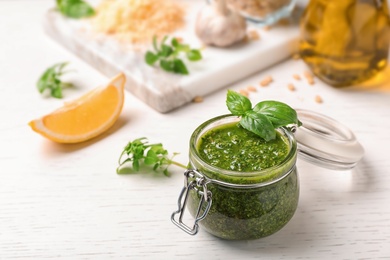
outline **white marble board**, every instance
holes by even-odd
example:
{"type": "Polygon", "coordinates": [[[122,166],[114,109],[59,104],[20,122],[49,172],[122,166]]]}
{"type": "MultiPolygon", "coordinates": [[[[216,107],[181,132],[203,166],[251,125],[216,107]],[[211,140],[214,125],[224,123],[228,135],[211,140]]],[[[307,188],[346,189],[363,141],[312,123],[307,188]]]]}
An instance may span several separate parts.
{"type": "MultiPolygon", "coordinates": [[[[98,35],[88,28],[88,20],[72,20],[64,17],[54,10],[49,10],[44,18],[44,29],[49,36],[94,67],[109,78],[122,71],[127,77],[126,89],[150,106],[161,113],[166,113],[191,101],[198,96],[204,96],[276,63],[290,56],[295,49],[299,34],[298,26],[292,22],[288,25],[277,25],[268,31],[249,23],[248,30],[257,30],[260,36],[260,40],[252,40],[227,48],[206,47],[202,50],[203,58],[200,62],[186,62],[191,75],[184,76],[171,74],[156,68],[148,66],[144,61],[144,52],[151,46],[133,46],[119,42],[113,37],[98,35]]],[[[202,1],[186,0],[187,11],[185,27],[173,35],[181,38],[195,48],[201,48],[202,44],[194,33],[195,16],[205,3],[202,1]]]]}

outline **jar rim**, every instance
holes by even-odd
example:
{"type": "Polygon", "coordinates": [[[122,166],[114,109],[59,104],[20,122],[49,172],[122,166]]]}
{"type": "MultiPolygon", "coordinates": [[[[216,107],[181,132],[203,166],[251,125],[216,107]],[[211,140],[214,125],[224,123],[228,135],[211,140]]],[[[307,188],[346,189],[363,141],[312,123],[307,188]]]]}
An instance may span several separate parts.
{"type": "MultiPolygon", "coordinates": [[[[288,139],[289,143],[289,151],[285,158],[278,164],[274,166],[260,170],[247,172],[227,170],[210,164],[201,157],[197,147],[200,137],[209,130],[210,130],[218,126],[239,121],[240,117],[230,114],[223,115],[212,118],[206,121],[196,128],[190,139],[190,150],[195,160],[203,165],[207,165],[207,169],[214,172],[217,172],[221,175],[227,177],[244,177],[242,178],[261,177],[266,176],[273,172],[279,172],[282,174],[273,174],[274,176],[263,181],[257,182],[257,184],[266,185],[270,184],[287,176],[295,165],[297,150],[297,144],[294,135],[287,128],[281,127],[276,129],[288,139]],[[292,162],[291,168],[283,169],[292,162]]],[[[224,182],[229,186],[233,186],[228,183],[224,182]]],[[[241,184],[234,184],[234,186],[241,185],[241,184]]],[[[212,182],[216,180],[211,179],[212,182]]],[[[215,181],[219,183],[222,181],[215,181]]],[[[248,185],[242,184],[246,186],[248,185]]]]}

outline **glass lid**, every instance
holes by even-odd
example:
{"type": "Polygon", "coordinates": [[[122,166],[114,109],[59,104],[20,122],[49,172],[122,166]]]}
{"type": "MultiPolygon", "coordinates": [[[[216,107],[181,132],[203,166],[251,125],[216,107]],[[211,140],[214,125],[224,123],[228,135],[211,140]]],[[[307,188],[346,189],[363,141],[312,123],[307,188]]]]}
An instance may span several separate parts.
{"type": "Polygon", "coordinates": [[[298,145],[299,157],[314,164],[331,169],[344,170],[353,168],[364,155],[364,149],[358,141],[352,131],[342,124],[333,119],[318,113],[308,110],[296,109],[299,120],[304,124],[296,129],[295,135],[298,145]]]}

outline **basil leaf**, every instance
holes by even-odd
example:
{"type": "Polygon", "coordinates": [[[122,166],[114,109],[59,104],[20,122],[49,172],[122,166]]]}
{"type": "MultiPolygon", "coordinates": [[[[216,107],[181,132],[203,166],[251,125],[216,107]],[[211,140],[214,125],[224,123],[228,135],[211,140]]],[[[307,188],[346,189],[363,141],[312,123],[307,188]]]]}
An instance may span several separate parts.
{"type": "Polygon", "coordinates": [[[240,125],[247,130],[252,132],[258,135],[267,141],[270,141],[276,137],[276,133],[275,129],[279,127],[294,124],[301,126],[302,124],[298,119],[296,111],[285,103],[274,101],[266,101],[260,102],[252,109],[250,100],[246,97],[234,91],[228,90],[227,95],[226,103],[229,110],[233,115],[241,116],[240,125]]]}
{"type": "Polygon", "coordinates": [[[182,60],[178,59],[174,59],[173,64],[174,62],[174,72],[181,74],[187,75],[189,74],[187,68],[183,62],[182,60]]]}
{"type": "Polygon", "coordinates": [[[159,154],[163,155],[167,154],[167,151],[163,148],[162,144],[156,144],[152,146],[151,146],[150,150],[154,151],[155,153],[155,154],[159,155],[159,154]]]}
{"type": "Polygon", "coordinates": [[[149,65],[154,65],[154,64],[159,58],[158,56],[153,53],[149,51],[145,54],[145,62],[149,65]]]}
{"type": "Polygon", "coordinates": [[[230,112],[234,115],[240,116],[243,115],[252,108],[252,104],[248,98],[233,91],[229,90],[228,89],[227,95],[226,104],[230,112]]]}
{"type": "Polygon", "coordinates": [[[257,104],[253,109],[254,112],[263,114],[270,120],[275,128],[292,124],[301,125],[298,119],[296,111],[292,108],[286,104],[281,102],[275,101],[262,101],[257,104]]]}
{"type": "Polygon", "coordinates": [[[135,160],[132,162],[132,166],[135,171],[139,171],[140,167],[140,165],[139,160],[135,160]]]}
{"type": "Polygon", "coordinates": [[[37,88],[40,93],[43,93],[46,89],[50,90],[50,93],[52,97],[58,98],[62,98],[62,89],[66,87],[69,87],[74,86],[70,83],[62,82],[60,78],[65,72],[63,71],[66,65],[67,67],[68,63],[69,62],[62,62],[64,63],[59,63],[52,66],[45,70],[45,71],[39,79],[37,83],[37,88]]]}
{"type": "Polygon", "coordinates": [[[250,131],[258,135],[267,141],[274,139],[276,136],[276,132],[271,122],[265,115],[261,114],[255,112],[250,110],[246,112],[244,116],[242,116],[240,123],[241,126],[250,131]]]}
{"type": "Polygon", "coordinates": [[[161,45],[165,44],[166,40],[169,38],[167,37],[169,36],[165,35],[162,40],[161,43],[161,45]]]}
{"type": "Polygon", "coordinates": [[[176,38],[172,38],[171,43],[172,46],[176,48],[177,48],[180,44],[176,38]]]}
{"type": "Polygon", "coordinates": [[[76,19],[80,18],[89,17],[95,14],[95,12],[93,8],[87,3],[82,0],[57,0],[57,6],[60,12],[64,15],[71,18],[76,18],[76,19]]]}
{"type": "Polygon", "coordinates": [[[175,47],[178,52],[184,52],[186,53],[190,51],[191,50],[189,45],[187,44],[180,44],[180,43],[176,46],[175,47]]]}
{"type": "MultiPolygon", "coordinates": [[[[163,171],[164,175],[169,175],[167,169],[171,164],[187,169],[186,166],[178,162],[172,160],[173,157],[168,157],[168,152],[161,143],[153,144],[148,144],[148,139],[144,138],[139,138],[127,144],[124,149],[121,153],[118,161],[119,165],[117,169],[117,174],[128,173],[140,170],[140,166],[147,165],[151,167],[156,171],[163,167],[166,167],[163,171]],[[132,166],[130,168],[125,164],[129,164],[130,162],[132,166]],[[132,169],[134,171],[128,171],[132,169]]],[[[174,153],[173,156],[177,155],[177,153],[174,153]]]]}
{"type": "Polygon", "coordinates": [[[160,56],[165,58],[170,56],[173,52],[173,49],[169,46],[165,44],[164,43],[161,47],[161,50],[159,54],[160,56]]]}
{"type": "Polygon", "coordinates": [[[187,55],[188,60],[193,61],[197,61],[202,59],[202,56],[199,50],[193,49],[186,53],[187,55]]]}
{"type": "Polygon", "coordinates": [[[62,95],[62,91],[61,87],[57,86],[59,87],[52,88],[51,91],[51,96],[55,97],[56,98],[60,98],[64,97],[62,95]]]}
{"type": "Polygon", "coordinates": [[[189,72],[184,62],[180,58],[179,54],[183,51],[189,61],[196,61],[202,59],[201,51],[194,49],[190,49],[189,45],[182,44],[175,38],[171,38],[170,45],[166,43],[168,39],[168,36],[165,36],[159,44],[158,44],[156,35],[155,37],[154,35],[152,44],[155,52],[147,51],[145,55],[145,62],[149,65],[153,65],[158,61],[161,68],[166,71],[175,73],[179,74],[188,75],[189,72]]]}
{"type": "Polygon", "coordinates": [[[169,60],[160,60],[160,67],[166,71],[170,72],[174,72],[175,71],[174,69],[175,65],[173,61],[169,60]]]}
{"type": "Polygon", "coordinates": [[[158,157],[156,153],[152,150],[150,149],[147,153],[146,157],[144,159],[144,163],[147,165],[151,165],[157,163],[158,159],[158,157]]]}
{"type": "Polygon", "coordinates": [[[47,87],[48,89],[48,82],[50,82],[52,81],[55,74],[55,70],[52,66],[50,69],[49,67],[39,79],[37,83],[37,87],[39,92],[42,93],[44,92],[47,87]]]}
{"type": "Polygon", "coordinates": [[[155,35],[154,34],[152,42],[154,50],[158,53],[160,51],[158,47],[157,40],[157,36],[155,35]]]}

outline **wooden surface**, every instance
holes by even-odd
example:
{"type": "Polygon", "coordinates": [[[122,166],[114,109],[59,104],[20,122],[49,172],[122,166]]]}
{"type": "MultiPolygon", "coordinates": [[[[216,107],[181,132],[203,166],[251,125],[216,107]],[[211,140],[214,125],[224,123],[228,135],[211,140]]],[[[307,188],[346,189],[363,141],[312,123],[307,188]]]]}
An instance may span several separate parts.
{"type": "Polygon", "coordinates": [[[312,87],[304,81],[294,81],[292,74],[301,74],[307,69],[302,61],[289,60],[227,87],[236,90],[256,84],[267,75],[272,75],[274,82],[250,95],[253,103],[267,99],[277,99],[298,108],[304,108],[323,113],[340,121],[351,128],[364,147],[366,154],[356,168],[350,171],[338,172],[320,168],[299,159],[297,164],[300,175],[301,193],[298,209],[292,220],[281,231],[267,238],[251,241],[226,241],[216,238],[201,230],[197,236],[189,236],[170,223],[170,215],[176,208],[176,202],[183,183],[182,170],[171,167],[173,175],[169,178],[150,173],[118,176],[115,171],[119,154],[128,141],[145,135],[153,142],[162,142],[170,152],[180,152],[176,159],[183,163],[187,162],[189,137],[196,127],[209,118],[228,112],[225,106],[226,89],[222,89],[205,98],[203,103],[191,103],[168,114],[160,114],[127,92],[124,111],[115,126],[102,136],[86,143],[75,145],[58,145],[43,138],[32,131],[27,124],[30,120],[47,113],[102,83],[108,79],[45,35],[41,23],[43,16],[54,1],[44,0],[28,1],[0,0],[0,117],[0,259],[207,259],[390,259],[390,134],[390,68],[382,83],[347,89],[336,89],[317,81],[312,87]],[[70,67],[78,72],[68,74],[67,79],[79,86],[74,89],[66,89],[63,101],[41,96],[35,87],[38,76],[49,66],[60,61],[70,61],[70,67]],[[296,91],[292,92],[287,89],[287,83],[295,83],[296,91]],[[320,105],[313,100],[319,94],[324,102],[320,105]]]}
{"type": "Polygon", "coordinates": [[[295,19],[291,18],[291,24],[276,27],[270,31],[266,31],[252,25],[248,25],[248,31],[258,33],[259,40],[252,40],[226,48],[204,47],[194,33],[196,17],[199,10],[206,4],[202,1],[192,0],[182,0],[180,1],[187,10],[186,25],[173,35],[179,37],[193,48],[202,49],[203,60],[196,62],[188,62],[184,59],[189,71],[189,75],[184,76],[172,74],[148,65],[144,61],[144,53],[151,48],[150,43],[133,46],[129,44],[118,42],[116,38],[94,33],[88,21],[82,20],[67,19],[54,10],[49,10],[44,16],[44,28],[48,35],[56,41],[88,63],[106,76],[111,77],[119,72],[123,72],[127,77],[126,89],[157,111],[165,113],[190,102],[197,96],[204,96],[226,86],[230,83],[237,81],[287,58],[296,51],[299,33],[297,16],[303,7],[297,8],[295,19]]]}

